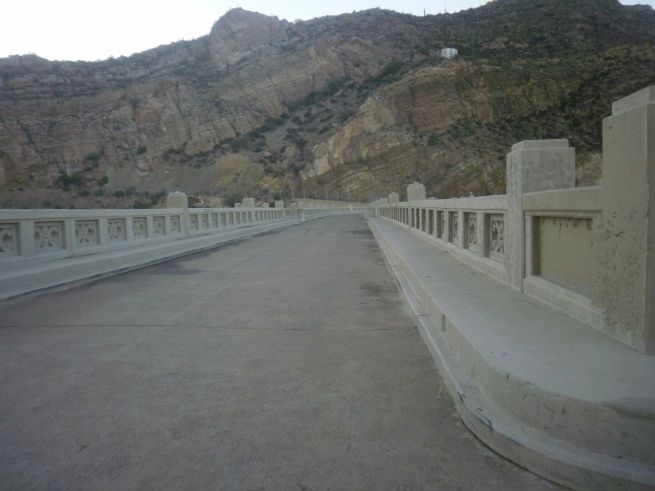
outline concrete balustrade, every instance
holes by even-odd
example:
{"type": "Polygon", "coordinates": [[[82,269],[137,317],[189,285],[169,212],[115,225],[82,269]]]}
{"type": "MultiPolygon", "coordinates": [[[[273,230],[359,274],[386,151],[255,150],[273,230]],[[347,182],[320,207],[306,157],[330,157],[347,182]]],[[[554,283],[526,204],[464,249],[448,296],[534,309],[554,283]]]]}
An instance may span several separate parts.
{"type": "MultiPolygon", "coordinates": [[[[414,232],[430,237],[434,244],[461,260],[510,286],[571,315],[598,330],[642,352],[652,353],[655,349],[655,257],[653,250],[655,227],[649,217],[655,216],[655,135],[655,88],[651,87],[616,102],[613,107],[613,114],[604,121],[603,132],[604,151],[602,184],[596,187],[575,188],[575,151],[565,139],[527,141],[515,144],[507,157],[507,195],[440,200],[436,199],[387,204],[384,198],[373,203],[375,214],[405,225],[414,232]]],[[[408,187],[408,196],[417,195],[415,182],[408,187]]]]}
{"type": "Polygon", "coordinates": [[[503,195],[495,196],[444,200],[432,199],[386,206],[377,209],[379,216],[404,224],[411,230],[433,239],[434,244],[448,251],[463,261],[472,265],[499,280],[506,281],[507,275],[505,264],[504,239],[504,223],[507,204],[507,197],[503,195]]]}
{"type": "Polygon", "coordinates": [[[507,195],[450,199],[423,199],[399,203],[375,201],[371,226],[411,308],[415,321],[445,380],[466,425],[495,450],[535,472],[575,489],[653,489],[655,485],[655,252],[655,87],[650,87],[614,103],[611,116],[604,120],[602,178],[599,186],[575,188],[575,151],[565,139],[517,142],[507,156],[507,195]]]}
{"type": "Polygon", "coordinates": [[[177,193],[169,199],[170,208],[141,210],[0,210],[0,262],[29,258],[50,258],[78,256],[137,246],[141,244],[177,240],[184,238],[223,232],[235,228],[276,222],[289,219],[292,215],[289,209],[273,209],[262,212],[254,208],[226,208],[190,209],[186,205],[186,196],[181,193],[177,193]]]}
{"type": "Polygon", "coordinates": [[[140,210],[131,209],[67,210],[0,210],[0,300],[5,300],[31,292],[93,277],[119,272],[206,249],[279,227],[291,225],[303,220],[345,213],[365,213],[369,208],[348,206],[316,209],[310,208],[284,208],[283,202],[277,202],[275,208],[255,207],[254,199],[248,197],[236,208],[189,208],[187,196],[177,191],[167,197],[167,208],[140,210]]]}

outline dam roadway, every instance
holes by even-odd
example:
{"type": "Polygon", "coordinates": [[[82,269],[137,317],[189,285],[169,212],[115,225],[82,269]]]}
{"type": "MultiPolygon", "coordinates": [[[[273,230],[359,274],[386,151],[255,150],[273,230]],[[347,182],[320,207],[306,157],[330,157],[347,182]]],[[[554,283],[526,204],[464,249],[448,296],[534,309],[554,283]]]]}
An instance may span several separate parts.
{"type": "Polygon", "coordinates": [[[422,340],[404,309],[400,294],[363,216],[342,216],[318,220],[67,290],[33,298],[0,308],[0,489],[299,489],[459,489],[548,490],[560,488],[521,469],[488,450],[466,430],[422,340]]]}

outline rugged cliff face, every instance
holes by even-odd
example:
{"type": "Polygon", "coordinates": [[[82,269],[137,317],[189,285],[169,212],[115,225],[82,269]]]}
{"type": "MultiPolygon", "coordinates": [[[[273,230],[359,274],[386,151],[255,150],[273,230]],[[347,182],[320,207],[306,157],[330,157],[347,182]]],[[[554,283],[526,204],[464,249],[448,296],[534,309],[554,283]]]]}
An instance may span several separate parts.
{"type": "Polygon", "coordinates": [[[612,100],[655,82],[655,13],[648,7],[624,7],[614,0],[498,0],[483,7],[453,15],[416,17],[378,10],[292,23],[238,9],[228,12],[204,38],[164,46],[130,57],[92,63],[47,61],[31,55],[0,60],[0,204],[26,206],[53,204],[84,206],[113,205],[126,194],[148,191],[151,195],[174,189],[211,194],[267,194],[291,190],[348,192],[366,199],[402,188],[414,178],[425,182],[429,193],[443,197],[504,191],[504,156],[511,144],[526,138],[569,137],[578,150],[579,181],[588,185],[598,178],[601,118],[607,114],[612,100]],[[442,47],[457,47],[461,56],[448,61],[439,54],[442,47]]]}

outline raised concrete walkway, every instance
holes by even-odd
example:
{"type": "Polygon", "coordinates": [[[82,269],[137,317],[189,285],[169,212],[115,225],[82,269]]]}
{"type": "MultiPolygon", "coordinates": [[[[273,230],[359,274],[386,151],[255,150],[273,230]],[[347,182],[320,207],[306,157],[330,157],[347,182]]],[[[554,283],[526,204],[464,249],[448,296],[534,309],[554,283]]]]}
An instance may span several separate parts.
{"type": "Polygon", "coordinates": [[[443,374],[465,422],[480,438],[504,455],[545,476],[581,489],[653,489],[655,482],[655,357],[642,354],[543,304],[488,277],[431,244],[426,235],[375,217],[369,222],[411,306],[415,321],[443,374]]]}
{"type": "Polygon", "coordinates": [[[484,447],[464,427],[431,358],[409,316],[404,313],[398,291],[363,217],[345,216],[315,221],[218,249],[105,279],[79,288],[42,296],[0,308],[0,489],[305,489],[544,490],[557,488],[497,456],[484,447]]]}

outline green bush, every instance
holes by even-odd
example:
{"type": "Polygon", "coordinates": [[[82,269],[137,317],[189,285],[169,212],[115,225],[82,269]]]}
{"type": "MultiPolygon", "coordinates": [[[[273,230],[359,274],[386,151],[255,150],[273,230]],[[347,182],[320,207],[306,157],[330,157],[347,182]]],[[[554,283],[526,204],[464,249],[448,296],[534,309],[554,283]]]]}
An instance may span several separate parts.
{"type": "Polygon", "coordinates": [[[240,190],[235,189],[231,189],[227,191],[224,200],[224,204],[229,207],[233,207],[235,203],[239,203],[243,201],[244,195],[240,190]]]}
{"type": "Polygon", "coordinates": [[[57,182],[59,186],[63,189],[67,191],[72,187],[80,187],[84,186],[85,182],[83,177],[80,173],[75,173],[71,175],[66,174],[62,174],[57,178],[57,182]]]}
{"type": "Polygon", "coordinates": [[[228,148],[234,153],[238,152],[244,145],[245,141],[244,143],[244,139],[236,137],[238,138],[229,139],[227,142],[228,148]]]}
{"type": "Polygon", "coordinates": [[[342,113],[339,117],[340,124],[341,123],[345,123],[354,113],[353,109],[342,113]]]}
{"type": "Polygon", "coordinates": [[[89,153],[85,158],[85,160],[93,164],[98,164],[102,157],[102,153],[89,153]]]}

